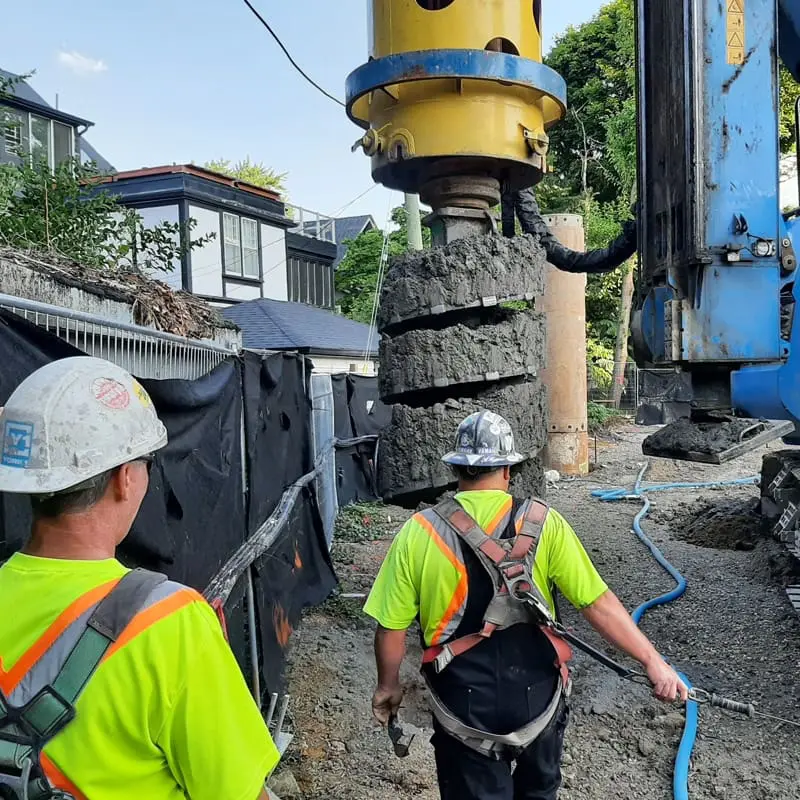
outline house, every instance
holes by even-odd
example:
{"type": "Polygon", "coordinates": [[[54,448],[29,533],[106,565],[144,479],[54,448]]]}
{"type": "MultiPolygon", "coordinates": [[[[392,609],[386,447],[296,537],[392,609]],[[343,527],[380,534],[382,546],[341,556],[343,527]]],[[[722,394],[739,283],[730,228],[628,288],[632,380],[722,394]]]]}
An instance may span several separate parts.
{"type": "Polygon", "coordinates": [[[302,304],[272,300],[264,298],[230,306],[222,311],[223,316],[241,329],[244,348],[262,351],[291,351],[307,355],[313,362],[315,371],[327,373],[360,372],[369,375],[375,375],[378,353],[379,336],[370,326],[344,318],[329,311],[302,304]]]}
{"type": "Polygon", "coordinates": [[[193,293],[219,307],[263,297],[333,309],[335,304],[334,265],[338,251],[334,233],[335,219],[293,206],[289,212],[278,193],[190,164],[155,167],[118,172],[85,140],[85,131],[94,123],[53,108],[25,82],[8,72],[0,71],[0,77],[11,84],[2,102],[4,115],[11,123],[1,129],[0,163],[16,163],[23,154],[46,153],[51,166],[67,157],[79,154],[83,162],[94,161],[105,176],[99,187],[116,196],[121,204],[136,209],[146,227],[168,222],[182,225],[192,221],[191,239],[208,239],[203,245],[189,249],[176,261],[171,272],[154,275],[172,287],[193,293]]]}
{"type": "Polygon", "coordinates": [[[0,163],[19,163],[20,154],[45,155],[51,167],[70,157],[80,156],[82,162],[94,161],[102,172],[113,172],[113,166],[96,151],[85,138],[85,133],[94,123],[51,106],[25,81],[12,73],[0,69],[0,81],[6,87],[0,103],[3,118],[2,139],[0,143],[0,163]]]}
{"type": "Polygon", "coordinates": [[[335,219],[335,240],[337,247],[337,254],[334,263],[334,269],[338,268],[338,266],[347,253],[348,247],[347,243],[357,238],[360,234],[370,230],[377,230],[377,225],[371,215],[356,216],[339,218],[335,219]]]}
{"type": "Polygon", "coordinates": [[[337,246],[332,242],[297,233],[298,224],[288,216],[285,204],[277,193],[191,164],[183,164],[119,172],[105,179],[104,185],[124,205],[136,209],[146,225],[193,222],[191,235],[194,240],[213,235],[205,245],[187,250],[173,271],[162,278],[174,288],[186,290],[220,307],[264,297],[282,301],[289,300],[325,308],[333,308],[333,265],[337,246]]]}

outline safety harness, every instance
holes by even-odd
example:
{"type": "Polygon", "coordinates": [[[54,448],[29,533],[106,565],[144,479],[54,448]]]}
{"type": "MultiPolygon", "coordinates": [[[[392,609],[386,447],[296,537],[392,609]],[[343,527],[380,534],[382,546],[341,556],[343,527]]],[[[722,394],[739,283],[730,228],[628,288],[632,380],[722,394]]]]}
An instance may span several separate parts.
{"type": "Polygon", "coordinates": [[[571,688],[568,663],[572,657],[572,647],[555,631],[560,627],[554,618],[544,597],[534,581],[533,570],[537,545],[550,508],[537,498],[528,500],[523,510],[521,529],[514,537],[504,539],[489,535],[453,498],[439,504],[432,510],[474,553],[489,575],[495,592],[483,616],[481,630],[440,645],[428,647],[423,653],[423,664],[432,664],[436,673],[441,673],[453,660],[492,636],[494,632],[521,623],[538,625],[553,648],[555,665],[560,675],[556,693],[544,712],[521,729],[510,734],[498,735],[477,730],[464,724],[447,709],[428,683],[432,710],[437,720],[448,733],[482,754],[499,759],[505,751],[524,749],[542,733],[557,712],[562,696],[568,695],[571,688]]]}
{"type": "Polygon", "coordinates": [[[0,799],[5,800],[74,800],[74,795],[51,786],[40,761],[44,747],[75,718],[77,700],[109,649],[144,605],[151,593],[167,579],[164,575],[142,570],[135,570],[126,574],[95,608],[88,618],[76,643],[58,666],[55,677],[37,690],[31,700],[17,707],[0,690],[0,799]]]}

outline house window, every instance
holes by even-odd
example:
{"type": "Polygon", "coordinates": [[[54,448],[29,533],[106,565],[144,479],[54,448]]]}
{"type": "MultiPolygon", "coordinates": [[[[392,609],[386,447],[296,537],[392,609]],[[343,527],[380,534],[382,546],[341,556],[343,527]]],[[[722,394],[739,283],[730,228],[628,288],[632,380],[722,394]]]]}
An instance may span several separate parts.
{"type": "Polygon", "coordinates": [[[260,265],[261,261],[258,234],[258,222],[252,219],[244,218],[228,213],[223,213],[223,222],[224,270],[226,274],[258,279],[260,278],[260,265]]]}
{"type": "Polygon", "coordinates": [[[73,127],[35,114],[4,109],[0,109],[0,123],[3,127],[2,136],[3,147],[5,154],[18,157],[28,155],[36,159],[45,159],[51,168],[74,155],[75,147],[75,133],[73,127]]]}
{"type": "Polygon", "coordinates": [[[12,156],[18,156],[23,146],[23,119],[22,115],[9,111],[0,110],[0,121],[3,127],[3,140],[5,153],[12,156]]]}
{"type": "Polygon", "coordinates": [[[288,296],[290,301],[326,308],[331,308],[333,304],[332,279],[332,267],[328,264],[301,257],[293,256],[288,259],[288,296]]]}
{"type": "Polygon", "coordinates": [[[238,216],[227,213],[223,213],[224,263],[224,268],[226,273],[237,275],[242,275],[241,252],[241,245],[239,225],[239,220],[238,216]]]}
{"type": "Polygon", "coordinates": [[[241,223],[242,256],[243,272],[244,276],[258,278],[259,272],[258,224],[255,220],[242,218],[241,223]]]}
{"type": "Polygon", "coordinates": [[[56,165],[72,157],[73,153],[73,127],[53,121],[52,125],[53,133],[53,159],[52,164],[56,165]]]}

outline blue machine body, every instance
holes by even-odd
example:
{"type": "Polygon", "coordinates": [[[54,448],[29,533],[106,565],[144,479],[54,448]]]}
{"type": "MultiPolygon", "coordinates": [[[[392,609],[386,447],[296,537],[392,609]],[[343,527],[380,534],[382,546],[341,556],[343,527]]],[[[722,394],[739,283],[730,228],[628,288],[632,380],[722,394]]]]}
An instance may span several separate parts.
{"type": "Polygon", "coordinates": [[[646,0],[638,0],[640,139],[640,264],[633,329],[638,361],[649,364],[678,366],[691,372],[693,383],[710,406],[731,407],[748,416],[795,421],[800,430],[800,304],[800,287],[794,284],[800,248],[800,218],[782,214],[779,199],[779,55],[790,70],[800,78],[800,0],[646,0]]]}

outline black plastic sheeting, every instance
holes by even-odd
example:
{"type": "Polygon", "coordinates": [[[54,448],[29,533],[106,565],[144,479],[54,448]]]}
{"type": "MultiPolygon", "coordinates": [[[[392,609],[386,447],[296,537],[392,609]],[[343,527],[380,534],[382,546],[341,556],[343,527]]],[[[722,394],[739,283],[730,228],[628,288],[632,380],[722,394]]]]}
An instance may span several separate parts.
{"type": "MultiPolygon", "coordinates": [[[[334,434],[337,439],[343,440],[373,435],[378,436],[391,421],[391,408],[380,401],[376,377],[348,374],[332,375],[334,406],[334,434]]],[[[336,458],[338,503],[341,508],[354,503],[380,500],[375,483],[375,468],[376,442],[368,442],[347,447],[337,447],[336,458]]],[[[380,453],[377,445],[378,458],[380,453]]]]}
{"type": "MultiPolygon", "coordinates": [[[[216,572],[275,509],[285,488],[312,469],[312,444],[303,359],[281,354],[264,358],[247,353],[243,359],[233,357],[199,380],[142,380],[169,434],[169,443],[157,456],[151,474],[151,486],[131,531],[117,553],[124,563],[165,572],[169,577],[202,591],[216,572]],[[243,402],[246,437],[247,489],[244,493],[241,443],[243,402]]],[[[285,690],[286,632],[297,626],[303,607],[323,601],[336,584],[313,488],[303,492],[289,523],[271,549],[253,566],[261,687],[264,695],[285,690]]],[[[12,313],[0,310],[0,406],[26,376],[51,360],[86,354],[12,313]]],[[[32,522],[27,498],[0,493],[0,562],[8,557],[26,541],[32,522]]],[[[245,580],[239,581],[224,607],[231,647],[247,677],[251,677],[245,603],[245,580]]]]}

